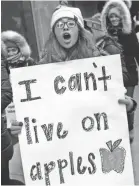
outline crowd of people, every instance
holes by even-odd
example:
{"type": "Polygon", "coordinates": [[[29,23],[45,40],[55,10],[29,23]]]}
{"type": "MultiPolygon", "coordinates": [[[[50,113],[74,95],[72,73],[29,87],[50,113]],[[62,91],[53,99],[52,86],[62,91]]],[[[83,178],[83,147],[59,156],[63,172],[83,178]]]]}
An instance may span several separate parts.
{"type": "Polygon", "coordinates": [[[4,113],[5,109],[12,101],[12,90],[10,80],[10,69],[15,68],[36,65],[68,61],[71,60],[119,54],[121,55],[121,60],[124,85],[127,91],[124,99],[119,99],[119,104],[125,104],[127,109],[128,122],[130,137],[130,141],[132,144],[134,137],[134,115],[137,105],[136,101],[134,99],[134,90],[136,85],[138,85],[138,78],[137,63],[139,66],[139,44],[137,31],[138,33],[138,22],[136,17],[134,21],[131,17],[129,1],[115,0],[106,1],[101,8],[100,13],[98,13],[88,20],[84,20],[81,12],[79,8],[72,7],[68,6],[68,3],[62,3],[54,10],[51,20],[51,29],[49,38],[46,42],[43,51],[40,61],[36,63],[34,59],[31,58],[31,49],[25,38],[21,34],[14,31],[9,30],[1,32],[1,111],[2,115],[1,132],[1,181],[2,185],[20,185],[24,184],[16,180],[11,180],[9,173],[9,162],[13,155],[13,145],[11,136],[17,136],[22,130],[22,123],[17,121],[13,121],[10,129],[7,129],[6,125],[6,121],[4,113]]]}

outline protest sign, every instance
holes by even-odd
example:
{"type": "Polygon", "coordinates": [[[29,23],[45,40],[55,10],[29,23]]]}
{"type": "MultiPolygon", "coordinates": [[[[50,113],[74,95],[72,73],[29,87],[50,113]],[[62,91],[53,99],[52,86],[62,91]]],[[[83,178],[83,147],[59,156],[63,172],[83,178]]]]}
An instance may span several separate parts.
{"type": "Polygon", "coordinates": [[[11,70],[11,74],[13,93],[17,120],[23,122],[22,132],[19,138],[23,166],[26,185],[32,185],[61,186],[59,185],[69,186],[73,185],[87,186],[108,184],[113,185],[132,185],[134,184],[132,163],[130,149],[126,109],[125,106],[118,103],[118,98],[124,98],[125,91],[123,84],[120,55],[114,55],[108,56],[77,60],[72,61],[42,65],[11,70]]]}

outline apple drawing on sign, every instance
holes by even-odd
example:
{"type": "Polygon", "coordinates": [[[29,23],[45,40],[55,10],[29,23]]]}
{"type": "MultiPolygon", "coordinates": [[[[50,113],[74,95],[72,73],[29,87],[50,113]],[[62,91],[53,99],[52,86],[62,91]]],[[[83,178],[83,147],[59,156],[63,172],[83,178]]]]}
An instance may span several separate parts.
{"type": "Polygon", "coordinates": [[[113,170],[117,172],[118,173],[122,173],[124,169],[125,159],[126,154],[126,150],[122,147],[119,147],[120,143],[121,143],[122,139],[118,139],[120,140],[115,141],[113,145],[112,146],[112,141],[109,141],[106,143],[109,149],[110,150],[108,150],[104,148],[100,148],[100,152],[102,167],[102,172],[104,173],[108,173],[113,170]]]}

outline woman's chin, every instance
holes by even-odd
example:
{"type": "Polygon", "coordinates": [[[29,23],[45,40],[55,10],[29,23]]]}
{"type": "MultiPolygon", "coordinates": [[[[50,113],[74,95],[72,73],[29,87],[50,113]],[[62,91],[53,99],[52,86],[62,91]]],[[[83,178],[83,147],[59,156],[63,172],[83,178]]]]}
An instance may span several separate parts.
{"type": "Polygon", "coordinates": [[[72,47],[72,43],[71,40],[66,40],[63,45],[64,48],[68,49],[72,47]]]}

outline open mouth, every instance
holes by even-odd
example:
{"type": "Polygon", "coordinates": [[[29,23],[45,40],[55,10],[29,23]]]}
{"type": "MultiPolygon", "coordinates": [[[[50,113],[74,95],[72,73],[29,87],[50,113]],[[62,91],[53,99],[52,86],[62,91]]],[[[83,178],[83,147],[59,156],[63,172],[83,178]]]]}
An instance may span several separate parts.
{"type": "Polygon", "coordinates": [[[68,33],[65,33],[64,32],[63,37],[65,40],[69,40],[71,37],[72,36],[68,33]]]}

